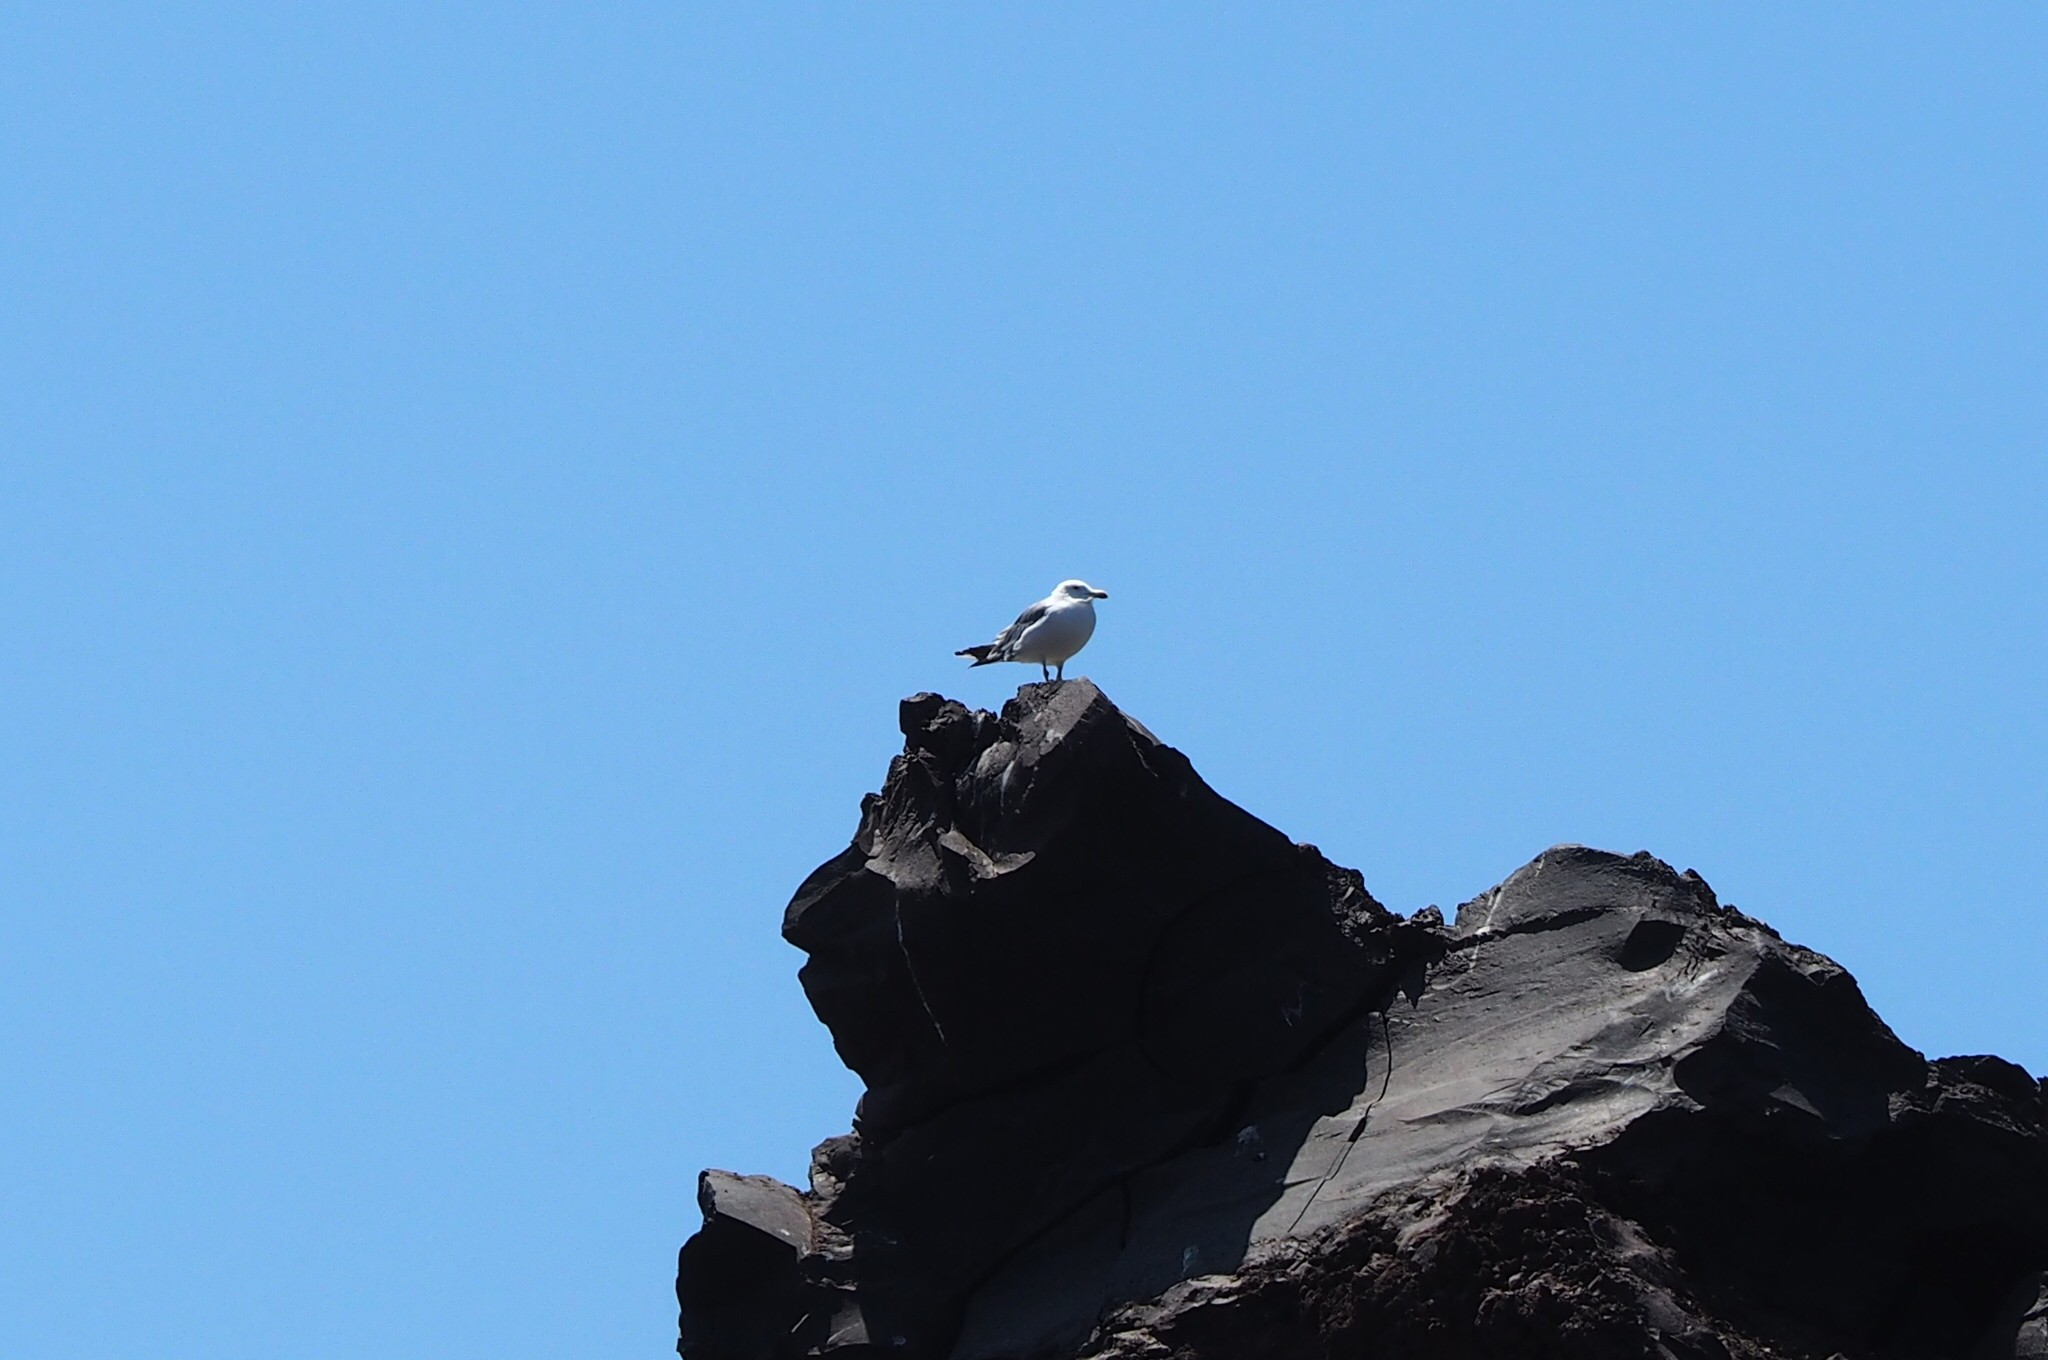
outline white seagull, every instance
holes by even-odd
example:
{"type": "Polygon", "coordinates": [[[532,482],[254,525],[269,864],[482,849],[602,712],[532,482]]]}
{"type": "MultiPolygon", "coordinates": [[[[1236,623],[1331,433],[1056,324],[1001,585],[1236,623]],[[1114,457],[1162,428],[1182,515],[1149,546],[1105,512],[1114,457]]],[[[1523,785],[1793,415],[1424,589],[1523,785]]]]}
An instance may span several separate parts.
{"type": "Polygon", "coordinates": [[[1046,598],[1027,607],[1013,623],[998,633],[991,643],[959,650],[956,655],[971,657],[973,666],[1010,661],[1040,664],[1044,678],[1053,678],[1049,666],[1058,668],[1058,678],[1063,680],[1063,664],[1086,645],[1095,627],[1094,600],[1108,598],[1108,592],[1094,588],[1080,579],[1061,582],[1046,598]]]}

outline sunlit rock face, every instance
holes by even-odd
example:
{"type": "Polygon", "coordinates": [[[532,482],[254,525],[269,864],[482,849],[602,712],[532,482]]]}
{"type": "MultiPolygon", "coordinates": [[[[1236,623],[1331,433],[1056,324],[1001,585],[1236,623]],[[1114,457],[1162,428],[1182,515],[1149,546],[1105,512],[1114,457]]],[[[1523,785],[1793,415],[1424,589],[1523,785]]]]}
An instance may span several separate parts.
{"type": "Polygon", "coordinates": [[[693,1360],[821,1355],[910,1357],[1749,1356],[2048,1356],[2048,1088],[1996,1057],[1926,1061],[1891,1035],[1844,970],[1717,901],[1704,880],[1647,856],[1556,846],[1443,921],[1432,909],[1405,921],[1374,902],[1360,878],[1235,807],[1086,680],[1026,686],[999,716],[925,694],[903,703],[905,746],[847,848],[804,881],[784,917],[807,997],[866,1089],[851,1132],[819,1145],[808,1190],[708,1171],[699,1192],[706,1223],[681,1253],[682,1353],[693,1360]]]}

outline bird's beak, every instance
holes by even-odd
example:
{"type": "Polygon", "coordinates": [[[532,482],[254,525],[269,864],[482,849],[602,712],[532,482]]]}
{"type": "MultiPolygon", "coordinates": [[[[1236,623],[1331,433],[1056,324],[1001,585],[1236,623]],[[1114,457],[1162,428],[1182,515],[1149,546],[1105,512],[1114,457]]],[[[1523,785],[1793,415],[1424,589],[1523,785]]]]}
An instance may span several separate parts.
{"type": "Polygon", "coordinates": [[[1110,593],[1105,590],[1096,589],[1091,592],[1093,598],[1107,599],[1110,593]]]}

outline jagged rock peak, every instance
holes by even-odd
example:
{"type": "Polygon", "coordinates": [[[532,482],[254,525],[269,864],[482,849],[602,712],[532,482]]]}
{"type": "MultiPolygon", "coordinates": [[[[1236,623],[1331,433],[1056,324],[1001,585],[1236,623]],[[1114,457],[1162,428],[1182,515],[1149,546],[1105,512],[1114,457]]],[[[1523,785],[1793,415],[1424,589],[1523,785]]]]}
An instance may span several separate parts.
{"type": "Polygon", "coordinates": [[[847,847],[805,880],[787,909],[783,934],[808,955],[798,977],[843,1059],[867,1084],[851,1132],[819,1145],[805,1192],[759,1177],[704,1173],[704,1223],[680,1261],[681,1351],[692,1360],[1059,1357],[1588,1356],[2048,1356],[2048,1086],[1995,1057],[1925,1061],[1883,1026],[1845,970],[1718,901],[1705,880],[1648,856],[1555,846],[1444,921],[1433,909],[1404,922],[1373,901],[1362,880],[1237,808],[1085,679],[1025,686],[998,716],[925,693],[902,704],[905,745],[847,847]]]}
{"type": "Polygon", "coordinates": [[[1269,1072],[1358,1002],[1394,921],[1359,880],[1212,792],[1183,757],[1118,710],[1090,681],[1080,679],[1025,687],[999,717],[926,694],[903,703],[904,754],[893,762],[882,793],[867,800],[853,844],[807,879],[785,913],[784,936],[811,956],[798,976],[847,1064],[867,1082],[859,1130],[872,1143],[933,1112],[1128,1046],[1160,1071],[1234,1080],[1269,1072]]]}

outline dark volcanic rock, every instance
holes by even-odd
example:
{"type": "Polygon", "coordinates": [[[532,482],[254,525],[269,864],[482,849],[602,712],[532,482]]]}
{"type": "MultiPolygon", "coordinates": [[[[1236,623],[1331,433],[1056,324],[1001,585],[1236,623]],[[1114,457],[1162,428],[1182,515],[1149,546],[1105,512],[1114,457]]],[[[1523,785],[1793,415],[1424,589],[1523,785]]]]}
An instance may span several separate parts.
{"type": "Polygon", "coordinates": [[[1718,902],[1703,880],[1650,858],[1558,846],[1443,921],[1432,909],[1404,922],[1374,903],[1360,881],[1226,801],[1087,681],[1026,686],[1000,717],[924,694],[903,704],[905,748],[847,850],[810,876],[788,909],[783,933],[810,956],[799,976],[844,1059],[868,1084],[851,1133],[819,1146],[805,1194],[761,1178],[705,1173],[705,1227],[684,1248],[679,1274],[683,1355],[699,1360],[809,1355],[939,1357],[1701,1356],[2048,1356],[2048,1088],[1996,1057],[1924,1060],[1889,1033],[1844,970],[1718,902]]]}

